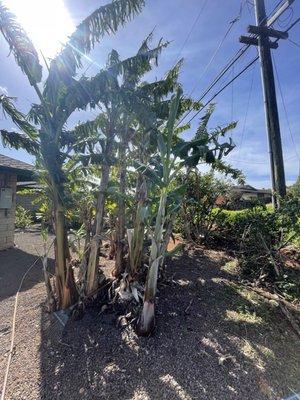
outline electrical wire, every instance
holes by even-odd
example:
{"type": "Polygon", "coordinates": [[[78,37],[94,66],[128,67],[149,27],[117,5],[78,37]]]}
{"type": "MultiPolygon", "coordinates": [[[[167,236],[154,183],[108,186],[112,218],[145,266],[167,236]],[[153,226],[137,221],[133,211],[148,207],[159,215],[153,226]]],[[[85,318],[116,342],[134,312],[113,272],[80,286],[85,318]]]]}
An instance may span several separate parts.
{"type": "Polygon", "coordinates": [[[289,32],[298,22],[299,24],[300,18],[300,17],[296,19],[289,27],[285,32],[289,32]]]}
{"type": "MultiPolygon", "coordinates": [[[[228,159],[229,163],[231,161],[235,162],[240,163],[259,165],[265,165],[269,162],[266,156],[266,161],[257,161],[241,159],[230,158],[228,159]]],[[[295,156],[294,156],[284,159],[285,162],[296,159],[297,157],[295,156]]]]}
{"type": "Polygon", "coordinates": [[[285,11],[289,11],[289,13],[286,17],[280,16],[277,21],[278,26],[282,29],[284,29],[290,24],[292,20],[294,15],[294,11],[292,7],[290,7],[285,11]]]}
{"type": "Polygon", "coordinates": [[[300,44],[296,42],[289,38],[288,37],[288,41],[295,45],[295,46],[300,48],[300,44]]]}
{"type": "Polygon", "coordinates": [[[251,164],[264,165],[268,162],[267,161],[263,162],[249,160],[245,160],[231,158],[227,160],[230,162],[231,161],[239,163],[251,164]]]}
{"type": "MultiPolygon", "coordinates": [[[[217,46],[211,57],[206,65],[203,70],[198,79],[201,80],[202,78],[206,73],[208,69],[211,65],[226,39],[236,22],[240,20],[242,13],[243,7],[243,3],[241,3],[239,13],[233,20],[229,22],[229,26],[226,30],[223,36],[217,46]]],[[[197,84],[195,84],[190,93],[189,98],[193,93],[197,86],[197,84]]]]}
{"type": "Polygon", "coordinates": [[[251,81],[249,91],[246,108],[246,111],[243,123],[241,139],[240,139],[238,155],[239,157],[243,142],[244,136],[246,128],[247,118],[248,118],[248,114],[250,103],[252,92],[254,80],[254,73],[255,69],[253,66],[252,73],[251,81]]]}
{"type": "MultiPolygon", "coordinates": [[[[230,67],[234,65],[234,63],[238,61],[243,54],[248,50],[251,45],[250,44],[244,46],[236,52],[234,56],[230,59],[228,63],[217,76],[213,81],[213,83],[209,86],[207,90],[210,91],[221,78],[230,68],[230,67]]],[[[280,5],[283,1],[279,1],[272,11],[265,18],[262,22],[263,22],[269,18],[276,10],[280,5]]],[[[234,20],[232,22],[239,19],[242,11],[241,7],[239,16],[234,20]]],[[[223,41],[227,37],[224,37],[221,42],[223,41]]],[[[208,94],[205,90],[204,95],[208,94]]],[[[204,98],[203,97],[198,100],[200,101],[204,98]]],[[[246,0],[247,4],[249,0],[246,0]]],[[[258,35],[254,35],[255,38],[258,35]]],[[[186,116],[185,117],[190,113],[188,112],[186,116]]],[[[227,32],[226,31],[225,36],[226,36],[227,32]]],[[[192,110],[189,111],[192,112],[192,110]]]]}
{"type": "MultiPolygon", "coordinates": [[[[222,77],[230,68],[245,52],[251,45],[246,45],[239,50],[236,55],[229,64],[227,64],[204,93],[203,94],[198,101],[201,102],[203,99],[210,91],[222,77]]],[[[212,97],[211,99],[202,106],[188,122],[188,124],[215,98],[224,90],[235,80],[240,76],[252,65],[260,58],[257,56],[249,63],[233,78],[216,93],[212,97]]],[[[300,20],[300,16],[287,28],[285,32],[289,32],[300,20]]],[[[178,126],[194,109],[190,109],[181,119],[176,126],[178,126]]],[[[280,39],[276,39],[273,43],[277,43],[280,39]]]]}
{"type": "Polygon", "coordinates": [[[275,58],[272,53],[273,65],[274,63],[275,74],[278,86],[282,104],[283,106],[285,117],[288,129],[293,147],[295,153],[298,158],[299,162],[300,160],[300,154],[298,153],[297,146],[294,139],[293,134],[290,123],[286,106],[285,100],[283,94],[281,83],[279,77],[278,71],[276,63],[275,58]]]}
{"type": "MultiPolygon", "coordinates": [[[[230,68],[240,59],[250,46],[251,45],[245,45],[237,51],[233,57],[230,60],[223,68],[220,73],[216,76],[212,82],[207,88],[198,100],[200,102],[202,101],[211,90],[221,79],[230,68]]],[[[194,110],[190,108],[177,124],[178,125],[186,118],[187,118],[189,114],[194,110]]]]}
{"type": "Polygon", "coordinates": [[[180,56],[181,55],[184,48],[188,42],[189,39],[196,25],[206,6],[208,2],[208,0],[204,0],[200,9],[192,25],[190,30],[187,35],[184,41],[175,58],[172,64],[173,66],[177,63],[180,56]]]}
{"type": "MultiPolygon", "coordinates": [[[[203,105],[201,107],[187,123],[188,124],[190,124],[195,117],[213,100],[222,92],[233,82],[240,76],[257,61],[259,57],[257,56],[249,63],[236,75],[225,85],[217,92],[203,105]]],[[[181,122],[180,120],[179,124],[181,122]]]]}
{"type": "MultiPolygon", "coordinates": [[[[234,110],[234,85],[233,83],[235,82],[232,82],[231,89],[231,121],[233,120],[234,110]]],[[[232,67],[232,78],[234,75],[234,64],[232,67]]]]}

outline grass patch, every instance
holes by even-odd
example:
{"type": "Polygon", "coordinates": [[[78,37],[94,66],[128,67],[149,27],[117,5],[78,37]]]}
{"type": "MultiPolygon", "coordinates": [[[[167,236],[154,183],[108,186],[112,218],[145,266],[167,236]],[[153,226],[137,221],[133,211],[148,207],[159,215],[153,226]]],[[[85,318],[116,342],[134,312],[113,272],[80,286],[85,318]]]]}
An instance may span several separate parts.
{"type": "Polygon", "coordinates": [[[271,322],[274,317],[274,311],[277,306],[274,301],[274,307],[268,303],[260,296],[256,293],[250,290],[244,289],[246,288],[236,283],[228,282],[224,288],[224,297],[230,301],[230,309],[227,310],[227,319],[232,321],[241,322],[245,322],[253,324],[260,324],[268,322],[271,322]]]}
{"type": "Polygon", "coordinates": [[[247,312],[240,310],[234,311],[236,310],[226,310],[226,320],[228,320],[239,323],[244,322],[251,324],[262,324],[264,323],[263,318],[257,315],[255,311],[253,312],[247,311],[247,312]]]}
{"type": "Polygon", "coordinates": [[[239,274],[239,269],[237,260],[227,261],[221,268],[221,271],[223,271],[229,274],[230,275],[235,276],[239,274]]]}

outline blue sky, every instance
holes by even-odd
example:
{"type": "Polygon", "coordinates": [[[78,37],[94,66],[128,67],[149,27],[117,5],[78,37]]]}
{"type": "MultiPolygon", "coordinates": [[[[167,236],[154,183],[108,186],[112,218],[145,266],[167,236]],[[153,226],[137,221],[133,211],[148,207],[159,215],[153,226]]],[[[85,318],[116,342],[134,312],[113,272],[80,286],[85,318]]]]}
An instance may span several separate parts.
{"type": "MultiPolygon", "coordinates": [[[[203,75],[208,62],[218,45],[230,23],[239,13],[241,0],[146,0],[146,6],[140,15],[130,22],[113,37],[106,37],[89,56],[96,62],[89,69],[90,74],[98,73],[99,65],[103,66],[108,53],[113,47],[124,57],[132,56],[146,35],[155,28],[154,43],[162,37],[171,42],[160,58],[159,67],[152,71],[146,79],[160,78],[170,68],[179,57],[184,57],[184,64],[180,76],[185,92],[189,93],[195,86],[193,97],[198,98],[220,70],[241,46],[238,40],[239,36],[246,33],[247,25],[254,23],[254,10],[250,2],[242,1],[243,7],[241,16],[232,29],[214,60],[203,75]],[[202,12],[188,39],[188,34],[201,8],[202,12]]],[[[234,120],[238,120],[238,126],[232,134],[236,147],[229,157],[231,165],[244,171],[248,183],[258,187],[270,187],[269,160],[259,65],[258,62],[215,99],[217,109],[211,122],[211,127],[224,124],[234,120]]],[[[300,100],[300,80],[299,76],[300,48],[289,41],[281,40],[278,49],[273,51],[293,138],[291,138],[280,95],[278,90],[278,100],[287,184],[294,183],[299,172],[300,138],[299,132],[300,120],[299,108],[300,100]]],[[[1,36],[0,41],[0,60],[1,64],[0,85],[9,95],[17,97],[17,106],[25,112],[29,111],[30,103],[36,100],[32,89],[16,65],[13,57],[8,55],[7,45],[1,36]]],[[[98,6],[104,4],[105,0],[65,0],[64,3],[71,19],[77,24],[98,6]]],[[[204,100],[208,100],[215,92],[256,55],[256,48],[251,48],[222,81],[210,93],[204,100]]],[[[284,30],[293,20],[300,16],[300,3],[296,0],[291,10],[287,11],[276,28],[284,30]]],[[[33,158],[24,152],[5,148],[0,143],[0,153],[33,163],[33,158]]],[[[290,39],[300,44],[300,23],[290,31],[290,39]]],[[[70,126],[78,121],[91,117],[91,113],[77,113],[70,121],[70,126]]],[[[13,124],[1,115],[0,120],[1,127],[12,130],[13,124]]],[[[266,8],[269,13],[278,2],[277,0],[266,0],[266,8]]],[[[199,120],[201,114],[194,121],[194,127],[199,120]]],[[[46,3],[51,4],[51,0],[42,0],[46,3]]],[[[41,29],[43,29],[43,18],[41,18],[41,29]]]]}

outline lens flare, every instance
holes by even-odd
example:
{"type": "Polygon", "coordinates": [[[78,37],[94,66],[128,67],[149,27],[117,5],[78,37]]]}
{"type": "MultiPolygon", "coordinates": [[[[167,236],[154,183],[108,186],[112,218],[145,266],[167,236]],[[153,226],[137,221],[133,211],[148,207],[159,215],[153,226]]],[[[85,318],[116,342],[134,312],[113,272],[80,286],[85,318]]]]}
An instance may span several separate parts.
{"type": "Polygon", "coordinates": [[[62,43],[65,43],[69,35],[74,31],[75,27],[73,22],[62,0],[6,0],[6,5],[16,16],[18,20],[25,30],[33,42],[37,50],[42,52],[45,57],[50,58],[54,57],[61,47],[62,43]]]}

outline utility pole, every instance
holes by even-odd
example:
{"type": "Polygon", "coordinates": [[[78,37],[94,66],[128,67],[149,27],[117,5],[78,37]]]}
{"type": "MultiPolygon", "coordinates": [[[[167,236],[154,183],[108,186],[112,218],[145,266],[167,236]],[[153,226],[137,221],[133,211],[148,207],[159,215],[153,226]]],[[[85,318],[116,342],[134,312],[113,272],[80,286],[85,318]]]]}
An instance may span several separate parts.
{"type": "MultiPolygon", "coordinates": [[[[254,0],[256,19],[256,26],[250,25],[248,28],[248,32],[256,36],[240,36],[240,42],[258,46],[260,62],[264,100],[267,130],[269,146],[271,173],[273,197],[273,204],[279,206],[278,202],[274,200],[276,194],[283,198],[286,194],[286,188],[280,129],[274,78],[273,66],[271,54],[271,48],[276,49],[278,46],[277,40],[282,39],[288,39],[288,33],[269,28],[274,16],[268,21],[266,15],[264,0],[254,0]],[[270,41],[270,37],[277,38],[276,42],[270,41]]],[[[285,9],[276,13],[275,19],[277,19],[285,9]]]]}

